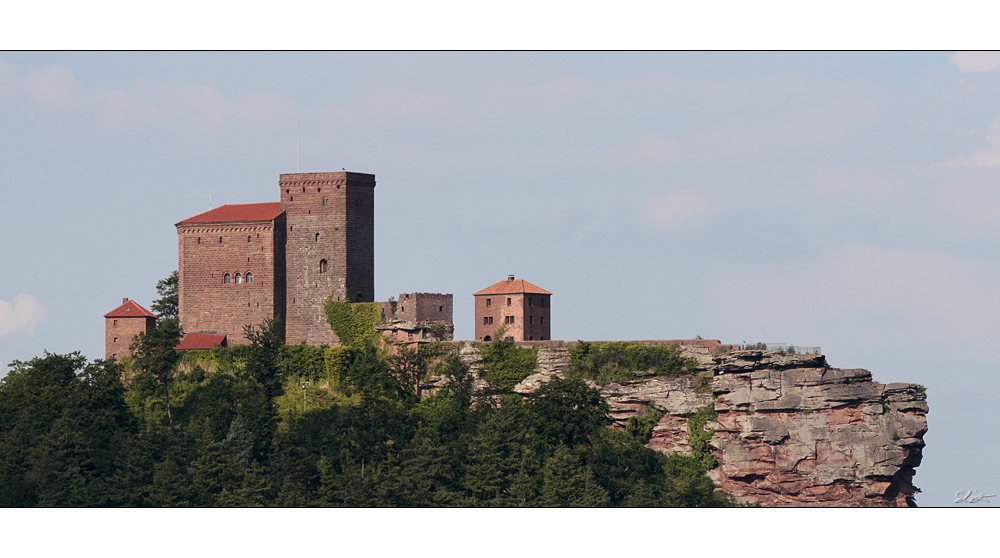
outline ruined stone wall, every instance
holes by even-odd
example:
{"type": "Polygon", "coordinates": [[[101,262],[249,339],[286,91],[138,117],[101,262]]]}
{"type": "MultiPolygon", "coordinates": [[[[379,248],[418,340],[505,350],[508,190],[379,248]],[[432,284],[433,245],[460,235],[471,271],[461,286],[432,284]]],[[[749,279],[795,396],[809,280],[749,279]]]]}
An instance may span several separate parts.
{"type": "Polygon", "coordinates": [[[272,221],[216,224],[195,223],[177,226],[179,246],[179,313],[183,330],[188,333],[211,333],[227,335],[230,344],[247,344],[243,331],[245,325],[261,323],[265,318],[284,315],[285,278],[283,260],[284,230],[285,224],[283,215],[272,221]],[[252,274],[252,282],[245,281],[247,273],[252,274]],[[230,275],[230,283],[224,283],[225,274],[230,275]],[[240,275],[240,282],[236,283],[236,274],[240,275]]]}
{"type": "Polygon", "coordinates": [[[287,240],[284,247],[287,282],[287,311],[286,344],[332,344],[337,340],[326,319],[324,301],[332,293],[335,299],[342,300],[349,294],[352,302],[372,302],[374,298],[374,175],[347,172],[281,174],[279,180],[281,207],[287,219],[287,240]]]}
{"type": "Polygon", "coordinates": [[[453,323],[452,309],[453,305],[453,298],[452,294],[432,293],[401,293],[397,299],[396,319],[413,322],[434,322],[453,323]]]}

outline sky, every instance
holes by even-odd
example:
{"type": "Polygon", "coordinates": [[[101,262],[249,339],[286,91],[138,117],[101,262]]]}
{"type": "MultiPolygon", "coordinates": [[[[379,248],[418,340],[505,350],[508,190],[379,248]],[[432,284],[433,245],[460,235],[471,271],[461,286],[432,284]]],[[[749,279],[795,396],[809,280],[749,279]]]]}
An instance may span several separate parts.
{"type": "Polygon", "coordinates": [[[0,205],[5,211],[0,257],[0,375],[10,363],[51,352],[103,357],[104,315],[128,297],[149,308],[157,282],[177,268],[176,222],[222,204],[278,201],[278,174],[294,172],[300,155],[302,172],[346,170],[376,174],[376,300],[409,292],[453,292],[456,340],[473,338],[473,293],[513,274],[552,292],[553,339],[615,340],[709,338],[728,343],[779,342],[821,347],[833,367],[869,369],[878,383],[913,382],[926,385],[930,409],[924,458],[915,478],[920,506],[956,506],[956,490],[1000,494],[999,355],[994,338],[1000,327],[1000,52],[362,52],[260,53],[0,52],[0,205]]]}

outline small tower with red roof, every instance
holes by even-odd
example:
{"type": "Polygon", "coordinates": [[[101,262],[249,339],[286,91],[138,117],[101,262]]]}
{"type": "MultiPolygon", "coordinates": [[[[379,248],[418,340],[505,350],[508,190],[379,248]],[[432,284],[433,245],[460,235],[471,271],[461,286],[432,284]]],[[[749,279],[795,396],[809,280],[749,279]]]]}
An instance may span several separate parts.
{"type": "Polygon", "coordinates": [[[505,337],[511,337],[516,341],[551,340],[551,315],[550,298],[552,293],[523,280],[516,280],[512,274],[506,279],[475,293],[475,331],[476,341],[494,341],[496,330],[505,326],[505,337]]]}
{"type": "Polygon", "coordinates": [[[104,316],[106,320],[106,350],[105,359],[116,359],[126,355],[131,355],[129,347],[134,337],[141,332],[144,332],[155,327],[157,317],[152,313],[128,298],[123,298],[122,304],[104,316]]]}

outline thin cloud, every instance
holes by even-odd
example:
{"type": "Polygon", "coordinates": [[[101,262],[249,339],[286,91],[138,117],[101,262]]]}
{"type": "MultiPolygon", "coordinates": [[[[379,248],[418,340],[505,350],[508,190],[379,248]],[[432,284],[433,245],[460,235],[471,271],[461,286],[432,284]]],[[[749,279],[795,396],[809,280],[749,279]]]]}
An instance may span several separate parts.
{"type": "Polygon", "coordinates": [[[942,253],[917,250],[886,249],[860,245],[846,245],[821,252],[792,266],[769,260],[748,266],[737,273],[714,278],[709,292],[714,299],[727,300],[730,293],[741,293],[738,303],[727,302],[719,311],[726,313],[728,319],[762,325],[767,329],[804,332],[810,334],[829,329],[847,331],[860,342],[878,338],[888,342],[949,343],[958,346],[988,346],[993,332],[1000,326],[1000,298],[994,286],[1000,281],[1000,268],[942,253]]]}
{"type": "Polygon", "coordinates": [[[47,312],[35,297],[30,295],[18,294],[11,303],[0,299],[0,337],[15,331],[32,332],[47,312]]]}
{"type": "Polygon", "coordinates": [[[706,209],[705,201],[702,195],[695,191],[686,191],[684,192],[672,192],[662,196],[649,199],[643,205],[641,209],[641,216],[644,221],[659,227],[668,228],[678,228],[690,224],[705,213],[706,209]]]}
{"type": "Polygon", "coordinates": [[[1000,66],[1000,52],[996,51],[964,51],[957,52],[949,57],[949,62],[956,67],[963,73],[972,72],[987,72],[999,66],[1000,66]]]}
{"type": "Polygon", "coordinates": [[[946,161],[940,166],[949,167],[989,167],[1000,165],[1000,120],[995,120],[989,124],[989,133],[985,136],[990,145],[988,149],[976,151],[974,154],[957,157],[946,161]]]}

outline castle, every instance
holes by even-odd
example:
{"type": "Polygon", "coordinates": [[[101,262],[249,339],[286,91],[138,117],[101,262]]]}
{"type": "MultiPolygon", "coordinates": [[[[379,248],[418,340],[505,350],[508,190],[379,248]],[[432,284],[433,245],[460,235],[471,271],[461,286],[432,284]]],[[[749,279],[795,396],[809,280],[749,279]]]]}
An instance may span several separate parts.
{"type": "MultiPolygon", "coordinates": [[[[338,341],[328,322],[324,302],[330,296],[339,301],[374,302],[374,174],[340,172],[280,174],[278,202],[223,205],[175,223],[178,236],[179,320],[186,335],[177,349],[199,349],[247,343],[243,327],[278,317],[277,332],[286,344],[335,345],[338,341]]],[[[550,339],[550,292],[512,277],[476,293],[476,339],[489,341],[499,327],[505,326],[507,336],[519,341],[550,339]]],[[[386,321],[377,328],[394,342],[418,342],[453,339],[452,294],[432,293],[402,293],[397,301],[381,302],[386,321]]],[[[106,359],[126,354],[133,335],[152,327],[156,317],[132,301],[106,315],[106,359]],[[141,314],[142,320],[128,318],[141,314]]]]}
{"type": "Polygon", "coordinates": [[[323,302],[332,292],[338,301],[374,302],[374,175],[351,172],[281,174],[279,178],[280,202],[224,205],[176,223],[179,250],[179,313],[184,332],[226,335],[230,344],[244,344],[243,327],[274,317],[280,318],[278,334],[289,344],[334,344],[336,340],[326,318],[323,302]]]}

